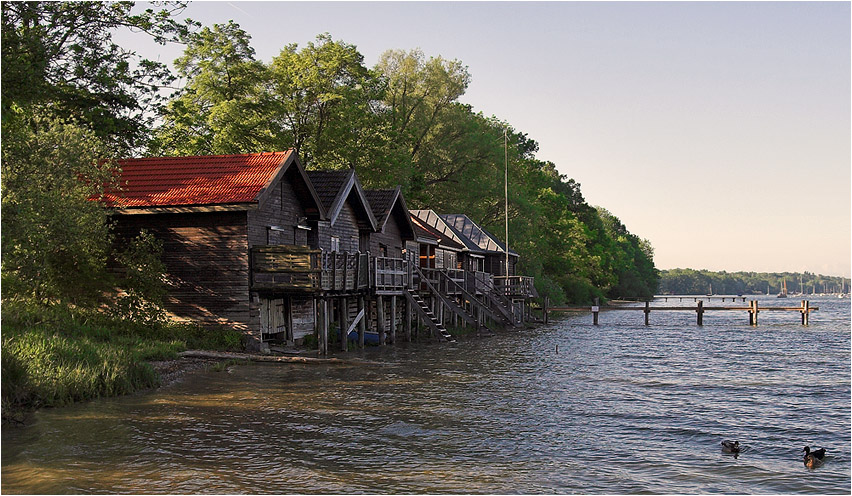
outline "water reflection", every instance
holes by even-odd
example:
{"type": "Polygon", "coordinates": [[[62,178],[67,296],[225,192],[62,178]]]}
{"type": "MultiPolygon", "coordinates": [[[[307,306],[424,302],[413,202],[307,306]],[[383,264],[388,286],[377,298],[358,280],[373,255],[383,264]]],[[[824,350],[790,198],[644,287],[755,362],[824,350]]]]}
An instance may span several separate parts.
{"type": "Polygon", "coordinates": [[[349,354],[387,364],[383,367],[255,365],[233,367],[227,372],[203,372],[155,393],[102,401],[39,413],[35,426],[3,433],[2,492],[301,493],[415,492],[464,493],[695,493],[849,493],[850,484],[849,302],[825,302],[809,329],[781,321],[750,328],[734,316],[706,315],[704,327],[667,321],[660,314],[647,329],[632,313],[602,315],[602,326],[592,327],[584,315],[524,333],[456,344],[373,349],[349,354]],[[830,461],[811,473],[802,466],[800,451],[805,444],[829,445],[830,461]],[[749,448],[737,459],[720,453],[719,440],[735,437],[749,448]]]}

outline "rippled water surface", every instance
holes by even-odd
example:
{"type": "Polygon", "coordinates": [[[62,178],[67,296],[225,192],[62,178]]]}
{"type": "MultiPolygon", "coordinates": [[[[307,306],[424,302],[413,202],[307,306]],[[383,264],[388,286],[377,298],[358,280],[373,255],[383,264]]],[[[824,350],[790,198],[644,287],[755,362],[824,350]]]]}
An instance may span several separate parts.
{"type": "MultiPolygon", "coordinates": [[[[706,313],[703,327],[695,326],[695,313],[651,313],[651,326],[644,327],[642,312],[607,312],[594,327],[588,314],[578,315],[534,330],[448,345],[399,346],[347,354],[379,363],[373,366],[246,365],[223,372],[201,372],[155,392],[38,412],[33,426],[2,429],[2,492],[7,493],[389,493],[850,493],[850,299],[812,299],[821,308],[803,328],[796,313],[762,312],[758,328],[748,327],[745,313],[706,313]],[[829,447],[824,466],[810,472],[801,462],[801,449],[805,445],[829,447]],[[738,458],[720,452],[720,440],[738,439],[746,448],[738,458]]],[[[798,300],[768,301],[764,304],[797,305],[798,300]]],[[[653,305],[682,305],[686,303],[656,301],[653,305]]]]}

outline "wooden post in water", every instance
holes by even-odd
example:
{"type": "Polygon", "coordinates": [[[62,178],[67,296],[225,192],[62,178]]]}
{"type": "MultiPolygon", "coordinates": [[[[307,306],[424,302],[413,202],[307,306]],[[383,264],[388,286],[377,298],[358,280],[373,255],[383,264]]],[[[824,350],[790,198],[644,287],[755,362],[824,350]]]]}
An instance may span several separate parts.
{"type": "Polygon", "coordinates": [[[543,315],[543,319],[545,324],[549,324],[549,317],[548,313],[549,309],[549,297],[545,296],[544,300],[543,315]]]}
{"type": "Polygon", "coordinates": [[[338,302],[340,335],[341,343],[341,351],[348,352],[348,337],[346,333],[349,327],[348,318],[348,297],[341,297],[338,302]]]}
{"type": "Polygon", "coordinates": [[[391,299],[391,328],[390,333],[391,343],[395,344],[396,339],[397,317],[397,296],[392,294],[391,299]]]}
{"type": "Polygon", "coordinates": [[[404,329],[406,342],[412,342],[412,325],[411,321],[412,319],[412,311],[410,301],[406,297],[404,305],[404,316],[405,324],[404,329]]]}
{"type": "Polygon", "coordinates": [[[321,298],[321,308],[320,313],[321,319],[320,334],[320,338],[319,340],[321,344],[320,351],[322,355],[328,355],[328,333],[329,323],[328,300],[325,298],[321,298]]]}
{"type": "Polygon", "coordinates": [[[358,326],[358,338],[359,348],[363,349],[365,346],[365,337],[367,314],[367,309],[365,304],[365,300],[364,296],[359,296],[358,300],[358,304],[359,312],[364,311],[364,317],[359,321],[358,326]]]}
{"type": "Polygon", "coordinates": [[[595,297],[594,302],[594,306],[592,306],[593,320],[593,325],[599,325],[599,320],[598,316],[599,312],[599,299],[595,297]]]}
{"type": "Polygon", "coordinates": [[[697,325],[702,326],[703,326],[703,315],[704,311],[703,304],[703,300],[699,300],[698,303],[696,311],[697,311],[697,325]]]}
{"type": "Polygon", "coordinates": [[[385,325],[384,298],[380,295],[376,296],[377,314],[377,328],[379,344],[380,346],[384,346],[386,344],[385,325]]]}
{"type": "Polygon", "coordinates": [[[752,316],[753,320],[752,325],[757,327],[758,323],[759,305],[757,300],[753,300],[755,301],[752,301],[752,316]]]}
{"type": "Polygon", "coordinates": [[[644,312],[645,320],[645,326],[649,326],[650,306],[650,302],[646,301],[645,304],[644,312]]]}
{"type": "Polygon", "coordinates": [[[802,311],[801,309],[802,317],[802,325],[804,326],[808,326],[809,324],[809,301],[805,300],[802,300],[802,311]]]}

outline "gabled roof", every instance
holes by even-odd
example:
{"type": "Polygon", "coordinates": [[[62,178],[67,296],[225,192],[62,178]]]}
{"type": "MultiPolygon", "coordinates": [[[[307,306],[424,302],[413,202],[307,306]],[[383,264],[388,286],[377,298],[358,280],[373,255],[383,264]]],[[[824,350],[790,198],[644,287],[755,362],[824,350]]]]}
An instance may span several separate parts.
{"type": "Polygon", "coordinates": [[[410,214],[411,221],[415,228],[416,238],[417,242],[422,243],[436,245],[455,251],[461,251],[465,249],[465,246],[452,240],[452,239],[439,232],[434,228],[425,223],[424,221],[413,214],[410,214]]]}
{"type": "Polygon", "coordinates": [[[361,206],[361,213],[369,226],[374,231],[378,230],[377,221],[371,209],[363,189],[353,169],[343,171],[308,171],[308,176],[321,200],[331,224],[335,223],[346,201],[353,194],[357,204],[361,206]]]}
{"type": "Polygon", "coordinates": [[[397,223],[402,231],[403,239],[416,239],[415,227],[412,223],[410,215],[401,192],[401,187],[398,186],[394,189],[382,190],[365,190],[365,194],[370,205],[370,207],[377,220],[377,230],[383,230],[387,221],[392,215],[396,215],[397,223]]]}
{"type": "Polygon", "coordinates": [[[108,191],[102,200],[122,213],[169,211],[190,211],[207,208],[248,209],[255,207],[264,200],[278,180],[293,166],[304,183],[305,201],[311,203],[305,210],[315,212],[320,218],[325,215],[319,198],[310,183],[293,149],[281,152],[229,155],[139,158],[119,160],[118,164],[121,168],[118,191],[108,191]]]}
{"type": "MultiPolygon", "coordinates": [[[[443,220],[466,240],[475,245],[480,249],[488,253],[498,253],[505,254],[505,244],[500,241],[493,235],[480,226],[464,214],[445,214],[440,216],[443,220]]],[[[510,248],[509,255],[518,256],[518,254],[510,248]]]]}
{"type": "Polygon", "coordinates": [[[432,228],[439,233],[443,238],[447,238],[460,245],[464,249],[474,254],[483,254],[484,252],[479,246],[463,236],[449,225],[442,217],[433,210],[411,210],[411,213],[419,218],[426,225],[432,228]]]}
{"type": "MultiPolygon", "coordinates": [[[[505,244],[492,234],[477,224],[465,214],[444,214],[440,216],[452,227],[458,232],[486,252],[505,253],[505,244]]],[[[510,248],[508,254],[517,256],[518,254],[510,248]]]]}

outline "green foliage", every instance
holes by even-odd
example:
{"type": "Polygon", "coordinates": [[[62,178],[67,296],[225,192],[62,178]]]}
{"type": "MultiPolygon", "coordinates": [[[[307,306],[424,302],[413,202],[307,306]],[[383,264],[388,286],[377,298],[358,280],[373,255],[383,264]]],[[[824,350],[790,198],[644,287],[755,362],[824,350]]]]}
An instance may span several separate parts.
{"type": "Polygon", "coordinates": [[[254,50],[250,45],[250,36],[235,23],[231,22],[206,28],[188,37],[185,54],[174,62],[180,76],[188,80],[187,85],[167,106],[163,114],[164,124],[158,128],[150,146],[153,153],[171,155],[188,155],[245,153],[286,147],[271,131],[272,116],[269,112],[269,95],[262,91],[267,77],[266,67],[254,58],[254,50]]]}
{"type": "Polygon", "coordinates": [[[849,291],[849,281],[841,277],[818,275],[809,272],[799,273],[780,273],[735,272],[729,273],[724,271],[716,272],[705,270],[679,269],[661,270],[660,292],[664,294],[703,295],[711,291],[716,294],[768,294],[774,296],[781,292],[783,284],[787,284],[788,293],[832,293],[849,291]]]}
{"type": "Polygon", "coordinates": [[[3,297],[16,296],[30,298],[43,303],[57,301],[78,304],[92,304],[108,286],[109,279],[105,271],[105,264],[111,238],[106,222],[106,213],[98,203],[87,200],[92,196],[97,197],[113,176],[111,165],[101,160],[110,155],[92,132],[73,124],[26,113],[19,109],[3,124],[2,171],[2,247],[3,297]]]}
{"type": "Polygon", "coordinates": [[[163,281],[166,269],[160,258],[162,253],[162,243],[151,234],[143,230],[138,236],[129,242],[127,246],[117,254],[117,261],[123,270],[123,278],[118,282],[119,286],[126,289],[114,299],[113,307],[114,311],[119,318],[145,323],[156,323],[164,321],[165,315],[161,307],[166,291],[163,281]]]}
{"type": "Polygon", "coordinates": [[[138,13],[133,12],[134,2],[2,2],[2,111],[4,124],[13,106],[23,107],[40,106],[52,116],[62,119],[73,119],[96,134],[98,138],[124,150],[134,149],[141,145],[151,123],[151,113],[161,101],[157,88],[168,84],[174,79],[165,64],[139,58],[133,51],[116,45],[111,38],[117,28],[146,33],[160,43],[180,39],[195,24],[188,20],[182,23],[173,19],[186,5],[179,2],[162,2],[160,10],[148,9],[138,13]]]}
{"type": "Polygon", "coordinates": [[[297,44],[286,45],[268,66],[273,119],[277,126],[274,132],[284,137],[298,153],[305,164],[311,166],[321,163],[324,168],[342,168],[368,164],[371,152],[386,144],[379,132],[380,121],[375,111],[376,102],[381,99],[384,84],[363,65],[363,57],[354,46],[340,41],[333,41],[330,35],[322,34],[299,51],[297,44]]]}

